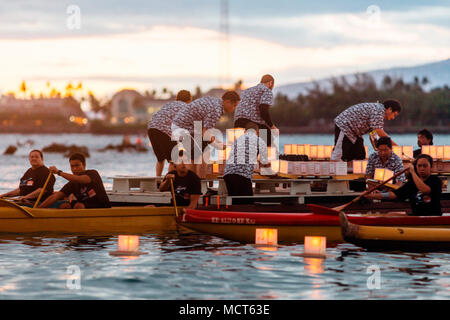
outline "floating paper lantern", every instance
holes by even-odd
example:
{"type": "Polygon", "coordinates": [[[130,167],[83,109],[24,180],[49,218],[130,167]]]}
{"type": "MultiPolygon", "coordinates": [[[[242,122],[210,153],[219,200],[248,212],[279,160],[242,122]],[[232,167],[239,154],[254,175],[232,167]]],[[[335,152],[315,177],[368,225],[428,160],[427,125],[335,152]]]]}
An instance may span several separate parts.
{"type": "Polygon", "coordinates": [[[117,256],[138,256],[142,254],[147,254],[144,252],[140,252],[139,249],[139,236],[135,235],[119,235],[118,238],[118,247],[117,245],[118,250],[116,251],[110,252],[110,255],[117,256]]]}
{"type": "Polygon", "coordinates": [[[258,245],[263,245],[276,246],[278,243],[278,231],[277,229],[257,228],[256,227],[255,238],[255,244],[258,245]]]}
{"type": "Polygon", "coordinates": [[[320,236],[305,236],[304,241],[304,255],[307,256],[322,257],[326,257],[326,237],[320,236]]]}
{"type": "Polygon", "coordinates": [[[385,181],[391,178],[394,174],[395,173],[391,170],[383,168],[376,168],[375,170],[374,179],[380,181],[385,181]]]}

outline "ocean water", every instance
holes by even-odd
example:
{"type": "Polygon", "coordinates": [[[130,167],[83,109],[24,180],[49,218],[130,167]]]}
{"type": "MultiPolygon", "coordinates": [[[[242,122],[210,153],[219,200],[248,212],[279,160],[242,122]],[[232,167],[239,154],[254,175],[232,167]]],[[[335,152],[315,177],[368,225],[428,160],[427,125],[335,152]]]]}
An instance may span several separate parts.
{"type": "MultiPolygon", "coordinates": [[[[136,258],[123,258],[111,256],[109,252],[117,250],[117,236],[104,237],[88,236],[45,236],[4,235],[0,237],[0,299],[253,299],[450,299],[450,253],[369,252],[347,243],[327,247],[327,259],[314,259],[297,256],[304,251],[303,245],[286,245],[270,250],[242,244],[198,233],[180,233],[161,230],[140,236],[140,251],[147,253],[136,258]]],[[[54,142],[87,146],[92,154],[87,160],[87,167],[99,170],[107,188],[111,188],[113,175],[154,175],[155,158],[152,152],[144,153],[121,153],[114,151],[102,152],[96,151],[110,144],[120,144],[123,136],[101,136],[77,134],[57,135],[30,135],[9,134],[0,136],[0,153],[9,145],[30,139],[34,141],[34,146],[23,146],[12,156],[0,155],[0,193],[17,187],[19,178],[29,166],[27,156],[31,149],[44,147],[54,142]]],[[[280,145],[292,143],[332,144],[332,135],[292,135],[280,137],[280,145]]],[[[59,154],[46,153],[44,158],[46,166],[55,165],[62,170],[69,171],[68,160],[59,154]]],[[[400,135],[392,137],[401,144],[416,145],[416,135],[400,135]]],[[[434,144],[449,144],[450,135],[436,135],[434,144]]],[[[64,179],[57,177],[56,191],[65,183],[64,179]]]]}

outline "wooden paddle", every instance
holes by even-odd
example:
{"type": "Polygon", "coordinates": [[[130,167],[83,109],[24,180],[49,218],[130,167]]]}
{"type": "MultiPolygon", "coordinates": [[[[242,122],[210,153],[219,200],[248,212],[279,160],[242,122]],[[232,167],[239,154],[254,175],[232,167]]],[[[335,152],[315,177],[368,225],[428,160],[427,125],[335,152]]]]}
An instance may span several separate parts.
{"type": "Polygon", "coordinates": [[[311,204],[307,204],[307,207],[315,214],[336,215],[340,214],[338,213],[343,210],[350,205],[358,201],[363,197],[368,194],[369,194],[384,185],[388,182],[399,176],[408,170],[408,168],[405,169],[395,174],[390,178],[380,184],[373,187],[367,190],[351,201],[343,205],[336,207],[332,208],[311,204]]]}
{"type": "Polygon", "coordinates": [[[41,198],[44,193],[45,190],[52,175],[52,174],[50,171],[49,174],[40,193],[33,207],[34,208],[36,208],[39,203],[39,202],[41,198]]]}
{"type": "Polygon", "coordinates": [[[174,205],[176,217],[178,217],[178,211],[176,202],[176,198],[174,190],[173,181],[170,177],[169,181],[170,180],[171,191],[174,205]]]}
{"type": "Polygon", "coordinates": [[[19,210],[24,213],[28,216],[34,218],[34,215],[29,211],[23,207],[18,205],[13,202],[8,201],[3,199],[0,199],[0,206],[4,206],[13,207],[19,210]]]}

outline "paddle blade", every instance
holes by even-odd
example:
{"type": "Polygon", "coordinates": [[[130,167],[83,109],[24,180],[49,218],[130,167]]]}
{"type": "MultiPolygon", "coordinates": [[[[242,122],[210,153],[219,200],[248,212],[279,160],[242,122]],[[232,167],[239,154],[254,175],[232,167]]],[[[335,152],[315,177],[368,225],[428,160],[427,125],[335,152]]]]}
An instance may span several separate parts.
{"type": "Polygon", "coordinates": [[[339,215],[339,211],[336,211],[335,209],[323,206],[312,204],[307,204],[307,206],[314,214],[331,215],[339,215]]]}

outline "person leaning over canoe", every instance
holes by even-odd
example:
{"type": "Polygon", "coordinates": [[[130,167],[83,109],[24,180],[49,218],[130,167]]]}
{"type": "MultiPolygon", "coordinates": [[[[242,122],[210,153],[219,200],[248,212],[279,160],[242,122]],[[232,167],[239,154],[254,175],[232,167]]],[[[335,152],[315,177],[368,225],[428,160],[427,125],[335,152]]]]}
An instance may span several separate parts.
{"type": "Polygon", "coordinates": [[[96,170],[86,170],[86,164],[85,157],[79,153],[74,153],[69,159],[72,174],[63,172],[54,166],[49,167],[51,173],[61,176],[69,181],[61,190],[55,193],[44,201],[39,207],[44,208],[48,207],[55,202],[73,194],[78,199],[75,201],[65,202],[58,208],[63,209],[106,208],[112,207],[111,206],[101,178],[99,174],[96,170]]]}
{"type": "MultiPolygon", "coordinates": [[[[224,171],[224,178],[229,196],[253,196],[252,180],[255,167],[257,163],[257,156],[259,152],[261,167],[270,167],[270,163],[268,159],[268,155],[267,146],[263,139],[258,136],[259,131],[259,127],[256,123],[248,122],[245,127],[246,129],[245,134],[236,139],[231,147],[230,154],[227,160],[224,171]]],[[[252,199],[239,200],[235,203],[251,203],[252,199]]]]}
{"type": "MultiPolygon", "coordinates": [[[[18,200],[29,201],[36,201],[41,191],[50,172],[48,168],[44,165],[43,158],[43,153],[39,150],[32,150],[29,154],[29,162],[31,166],[25,173],[20,180],[19,187],[9,192],[0,195],[0,198],[7,197],[14,197],[19,196],[18,200]]],[[[55,177],[51,176],[41,199],[44,200],[52,194],[55,181],[55,177]]]]}
{"type": "Polygon", "coordinates": [[[180,152],[182,156],[173,163],[175,170],[169,172],[164,178],[158,189],[162,192],[171,190],[170,179],[172,179],[175,194],[175,198],[177,206],[187,206],[187,208],[193,209],[197,207],[198,201],[202,193],[201,190],[201,185],[200,178],[192,171],[187,168],[184,162],[188,161],[187,156],[183,156],[183,152],[180,152]]]}
{"type": "Polygon", "coordinates": [[[413,157],[416,158],[417,158],[418,155],[421,154],[422,150],[421,151],[422,146],[431,145],[433,145],[433,137],[432,133],[428,130],[426,129],[424,129],[419,132],[418,133],[418,138],[417,143],[419,147],[419,149],[414,150],[413,153],[413,157]]]}
{"type": "MultiPolygon", "coordinates": [[[[239,95],[234,91],[228,91],[223,94],[221,99],[214,97],[203,97],[195,100],[183,107],[175,117],[172,123],[172,138],[176,140],[183,136],[183,143],[190,143],[190,154],[191,160],[195,162],[195,166],[189,166],[200,177],[205,177],[206,165],[203,161],[202,154],[207,145],[214,142],[215,138],[213,136],[210,141],[203,141],[206,130],[214,128],[218,122],[224,111],[228,113],[233,113],[240,99],[239,95]],[[200,123],[202,131],[195,134],[195,127],[196,123],[200,123]],[[196,141],[193,137],[197,135],[202,136],[202,141],[196,141]]],[[[189,148],[185,147],[187,151],[189,148]]]]}
{"type": "MultiPolygon", "coordinates": [[[[376,131],[379,137],[384,137],[389,135],[384,131],[384,120],[393,120],[397,117],[401,110],[401,104],[396,100],[387,100],[382,103],[363,103],[352,106],[342,112],[334,119],[335,125],[335,142],[331,160],[341,161],[363,160],[366,156],[364,145],[363,135],[371,131],[376,131]]],[[[393,140],[392,145],[397,145],[393,140]]]]}
{"type": "MultiPolygon", "coordinates": [[[[392,140],[388,137],[382,137],[378,139],[376,145],[377,151],[371,154],[368,160],[366,171],[366,179],[373,179],[374,177],[375,169],[380,168],[385,168],[391,170],[395,174],[404,170],[403,162],[399,156],[392,152],[392,140]]],[[[406,182],[406,178],[404,174],[402,174],[393,180],[393,184],[401,185],[406,182]]]]}
{"type": "Polygon", "coordinates": [[[442,189],[442,181],[436,176],[431,175],[431,170],[433,163],[433,159],[428,155],[422,154],[417,157],[413,165],[409,164],[405,167],[409,169],[410,176],[408,182],[403,185],[399,188],[393,191],[383,192],[376,192],[366,195],[367,198],[380,200],[387,199],[393,200],[398,199],[402,200],[409,199],[410,201],[412,212],[410,215],[421,216],[438,216],[442,215],[440,200],[442,189]]]}
{"type": "Polygon", "coordinates": [[[247,123],[252,122],[257,124],[260,129],[267,129],[267,145],[271,146],[271,129],[276,130],[276,126],[272,122],[269,110],[270,107],[273,103],[273,96],[274,80],[273,76],[266,74],[261,79],[260,83],[243,91],[241,94],[241,99],[234,113],[234,126],[238,128],[245,128],[247,123]]]}
{"type": "Polygon", "coordinates": [[[157,112],[153,115],[148,127],[148,135],[154,152],[157,158],[156,169],[156,176],[161,176],[164,168],[164,162],[166,159],[169,163],[169,167],[168,171],[171,171],[175,168],[170,167],[171,155],[172,150],[177,144],[177,142],[171,140],[172,133],[171,126],[173,120],[177,113],[185,106],[192,101],[192,98],[190,92],[186,90],[182,90],[177,93],[176,101],[172,101],[167,103],[157,112]]]}

